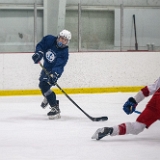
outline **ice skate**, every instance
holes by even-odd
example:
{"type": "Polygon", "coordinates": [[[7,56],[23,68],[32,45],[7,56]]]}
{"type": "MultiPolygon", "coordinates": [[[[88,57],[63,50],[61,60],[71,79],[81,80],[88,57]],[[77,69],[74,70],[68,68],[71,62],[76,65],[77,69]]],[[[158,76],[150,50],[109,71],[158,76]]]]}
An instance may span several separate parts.
{"type": "Polygon", "coordinates": [[[56,103],[57,101],[57,105],[53,107],[51,107],[51,111],[49,112],[48,112],[47,116],[48,114],[49,119],[56,119],[57,117],[57,119],[61,118],[60,113],[59,105],[59,101],[57,99],[56,103]]]}
{"type": "Polygon", "coordinates": [[[92,139],[94,139],[99,140],[108,135],[111,135],[113,131],[113,128],[111,127],[103,127],[105,128],[101,128],[97,129],[97,130],[92,137],[92,139]]]}
{"type": "Polygon", "coordinates": [[[46,100],[45,96],[40,106],[44,109],[47,107],[48,103],[47,98],[46,100]]]}

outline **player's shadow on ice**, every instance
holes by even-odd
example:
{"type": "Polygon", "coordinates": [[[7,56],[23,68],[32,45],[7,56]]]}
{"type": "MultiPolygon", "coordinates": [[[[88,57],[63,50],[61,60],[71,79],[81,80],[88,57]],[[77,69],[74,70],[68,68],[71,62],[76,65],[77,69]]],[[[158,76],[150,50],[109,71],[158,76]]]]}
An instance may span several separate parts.
{"type": "Polygon", "coordinates": [[[121,142],[125,143],[129,143],[133,142],[138,144],[145,143],[160,143],[160,137],[156,138],[158,137],[139,137],[137,136],[133,138],[132,135],[128,135],[130,136],[125,137],[125,140],[124,137],[107,137],[104,139],[98,141],[96,142],[107,143],[113,143],[115,142],[116,143],[118,142],[123,143],[121,142]]]}
{"type": "Polygon", "coordinates": [[[80,122],[84,121],[82,122],[86,121],[87,123],[88,119],[84,117],[69,116],[65,115],[61,115],[61,118],[57,119],[58,118],[55,118],[52,120],[49,119],[47,115],[43,115],[31,114],[33,115],[24,116],[20,116],[10,117],[3,121],[8,122],[14,122],[18,121],[19,122],[24,121],[22,122],[27,121],[45,121],[43,120],[48,121],[48,120],[51,121],[82,121],[80,122]]]}

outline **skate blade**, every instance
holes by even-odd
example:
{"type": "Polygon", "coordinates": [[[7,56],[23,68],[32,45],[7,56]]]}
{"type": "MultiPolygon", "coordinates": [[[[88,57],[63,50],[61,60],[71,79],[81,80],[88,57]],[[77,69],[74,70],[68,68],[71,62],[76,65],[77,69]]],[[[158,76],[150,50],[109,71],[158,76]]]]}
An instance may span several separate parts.
{"type": "Polygon", "coordinates": [[[42,105],[41,107],[42,109],[46,109],[47,107],[48,106],[43,107],[42,105]]]}
{"type": "Polygon", "coordinates": [[[40,105],[42,109],[43,109],[47,108],[48,104],[44,106],[42,105],[40,105]]]}
{"type": "Polygon", "coordinates": [[[58,114],[53,116],[48,116],[50,120],[56,119],[60,119],[62,117],[60,116],[62,115],[58,114]]]}

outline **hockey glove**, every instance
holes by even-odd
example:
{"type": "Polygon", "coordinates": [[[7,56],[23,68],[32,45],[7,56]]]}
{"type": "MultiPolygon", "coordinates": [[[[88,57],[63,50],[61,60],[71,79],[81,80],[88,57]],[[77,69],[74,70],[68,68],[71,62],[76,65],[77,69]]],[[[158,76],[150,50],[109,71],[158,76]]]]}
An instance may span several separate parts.
{"type": "Polygon", "coordinates": [[[51,73],[49,77],[49,82],[51,85],[55,85],[58,79],[59,74],[55,72],[56,73],[51,73]]]}
{"type": "Polygon", "coordinates": [[[134,112],[137,105],[138,104],[133,97],[130,97],[125,103],[123,106],[123,109],[126,114],[128,114],[128,115],[133,113],[134,112]]]}
{"type": "Polygon", "coordinates": [[[39,51],[35,53],[32,57],[33,60],[35,64],[36,64],[41,61],[41,60],[43,56],[43,52],[41,51],[39,51]]]}

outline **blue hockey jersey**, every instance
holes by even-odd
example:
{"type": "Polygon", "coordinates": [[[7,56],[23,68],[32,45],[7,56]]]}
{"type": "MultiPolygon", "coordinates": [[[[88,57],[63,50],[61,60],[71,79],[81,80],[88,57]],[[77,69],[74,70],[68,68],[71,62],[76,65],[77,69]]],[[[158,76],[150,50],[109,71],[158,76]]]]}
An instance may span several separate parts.
{"type": "Polygon", "coordinates": [[[64,66],[65,66],[68,60],[69,55],[68,50],[68,46],[67,46],[63,48],[59,48],[57,45],[57,37],[51,35],[47,35],[38,43],[36,47],[36,51],[35,52],[41,51],[45,54],[43,56],[44,62],[43,66],[45,67],[48,72],[50,72],[55,73],[55,72],[59,74],[59,75],[58,79],[61,76],[64,70],[64,66]]]}

